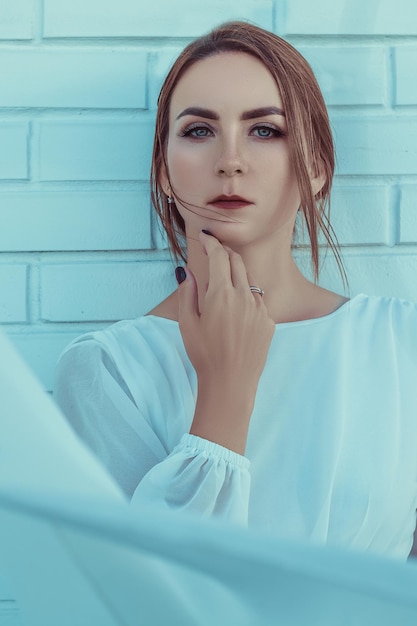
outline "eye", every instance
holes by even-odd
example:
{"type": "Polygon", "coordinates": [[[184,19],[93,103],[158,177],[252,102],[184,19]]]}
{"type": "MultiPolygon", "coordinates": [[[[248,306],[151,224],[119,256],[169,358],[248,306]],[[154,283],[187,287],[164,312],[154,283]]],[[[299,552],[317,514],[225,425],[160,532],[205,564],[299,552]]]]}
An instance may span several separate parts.
{"type": "Polygon", "coordinates": [[[199,123],[195,123],[186,127],[179,132],[180,137],[189,137],[197,139],[202,139],[208,137],[212,135],[211,129],[206,126],[202,125],[199,123]]]}
{"type": "Polygon", "coordinates": [[[284,132],[278,128],[273,125],[264,124],[255,126],[251,129],[251,133],[258,137],[262,139],[267,139],[284,136],[284,132]]]}

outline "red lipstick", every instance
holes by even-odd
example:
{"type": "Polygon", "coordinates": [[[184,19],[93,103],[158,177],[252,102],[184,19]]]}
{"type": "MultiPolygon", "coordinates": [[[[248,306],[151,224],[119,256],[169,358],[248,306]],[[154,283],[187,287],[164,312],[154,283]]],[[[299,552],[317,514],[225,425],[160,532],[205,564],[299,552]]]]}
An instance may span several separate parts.
{"type": "Polygon", "coordinates": [[[233,209],[243,208],[244,207],[254,203],[250,201],[237,195],[220,195],[208,203],[218,208],[233,209]]]}

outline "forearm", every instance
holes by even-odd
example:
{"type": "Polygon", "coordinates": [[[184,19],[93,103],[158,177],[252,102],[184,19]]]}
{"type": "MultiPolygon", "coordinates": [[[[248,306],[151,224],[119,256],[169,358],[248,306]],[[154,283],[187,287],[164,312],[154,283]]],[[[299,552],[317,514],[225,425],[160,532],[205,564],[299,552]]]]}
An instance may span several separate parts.
{"type": "MultiPolygon", "coordinates": [[[[181,402],[159,417],[160,421],[149,419],[127,395],[118,382],[122,376],[109,359],[104,367],[105,354],[101,345],[94,340],[84,340],[70,348],[60,360],[55,385],[55,398],[59,398],[61,407],[74,429],[93,450],[132,500],[132,504],[137,511],[146,511],[150,508],[161,511],[176,511],[203,517],[214,517],[247,526],[250,485],[250,462],[246,457],[207,439],[188,434],[190,415],[185,412],[177,416],[181,423],[165,438],[159,435],[167,430],[160,426],[175,416],[174,410],[184,411],[181,402]]],[[[145,372],[138,368],[138,380],[146,379],[145,372]]],[[[221,396],[224,392],[216,382],[216,389],[221,396]]],[[[146,397],[147,389],[144,382],[142,397],[146,397]]],[[[214,396],[208,393],[208,399],[214,396]]]]}
{"type": "Polygon", "coordinates": [[[248,431],[255,400],[255,392],[241,383],[231,382],[224,379],[210,382],[199,378],[198,385],[198,393],[195,411],[190,433],[213,442],[230,449],[244,456],[248,431]]]}

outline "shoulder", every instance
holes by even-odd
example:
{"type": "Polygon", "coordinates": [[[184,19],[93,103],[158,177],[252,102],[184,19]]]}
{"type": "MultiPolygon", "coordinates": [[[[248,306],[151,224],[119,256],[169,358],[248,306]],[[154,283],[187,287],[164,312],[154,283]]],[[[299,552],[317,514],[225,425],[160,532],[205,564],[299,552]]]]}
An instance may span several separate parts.
{"type": "Polygon", "coordinates": [[[114,337],[118,335],[123,335],[123,329],[128,328],[135,322],[132,320],[124,320],[112,324],[102,329],[95,330],[84,333],[72,340],[64,349],[60,356],[60,360],[66,355],[70,354],[75,355],[94,353],[99,354],[103,352],[110,352],[110,348],[114,337]]]}
{"type": "Polygon", "coordinates": [[[351,300],[352,325],[357,329],[359,338],[361,338],[361,330],[363,330],[362,338],[370,342],[391,343],[403,347],[409,353],[417,354],[417,303],[397,297],[359,294],[360,295],[351,300]]]}
{"type": "Polygon", "coordinates": [[[177,324],[173,321],[150,316],[142,316],[135,319],[116,322],[103,329],[89,332],[82,335],[71,342],[60,355],[57,365],[57,370],[68,369],[79,371],[93,370],[103,365],[113,375],[118,372],[127,377],[132,371],[136,372],[140,369],[148,374],[155,373],[162,367],[166,369],[173,353],[178,353],[181,348],[181,336],[177,324]]]}
{"type": "Polygon", "coordinates": [[[369,295],[360,293],[349,301],[351,311],[361,316],[365,315],[371,317],[385,317],[389,318],[394,322],[399,319],[408,319],[414,323],[417,319],[417,304],[411,301],[392,296],[387,296],[369,295]]]}
{"type": "Polygon", "coordinates": [[[131,410],[124,405],[126,398],[145,415],[152,415],[156,406],[164,405],[164,415],[174,406],[181,389],[185,394],[189,393],[193,373],[187,359],[178,326],[174,321],[148,316],[143,316],[136,319],[117,322],[103,329],[87,333],[72,341],[60,356],[55,373],[55,392],[61,397],[71,394],[71,398],[79,395],[84,403],[97,403],[97,398],[110,398],[112,403],[125,406],[124,410],[131,410]]]}
{"type": "Polygon", "coordinates": [[[169,296],[163,301],[146,314],[145,316],[154,316],[163,318],[178,322],[178,309],[179,305],[178,300],[178,291],[176,290],[169,296]]]}
{"type": "Polygon", "coordinates": [[[102,329],[87,332],[81,335],[69,343],[61,354],[60,358],[70,353],[74,355],[87,355],[91,353],[98,355],[107,353],[109,355],[119,350],[124,346],[128,347],[133,343],[137,343],[140,337],[145,341],[152,342],[152,317],[143,316],[135,319],[125,320],[116,322],[102,329]]]}

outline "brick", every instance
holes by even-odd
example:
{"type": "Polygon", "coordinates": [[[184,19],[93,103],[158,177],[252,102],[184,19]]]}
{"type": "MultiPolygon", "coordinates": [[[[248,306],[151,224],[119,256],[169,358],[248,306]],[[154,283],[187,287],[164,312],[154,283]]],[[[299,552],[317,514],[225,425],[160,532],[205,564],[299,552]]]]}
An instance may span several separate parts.
{"type": "Polygon", "coordinates": [[[0,106],[7,107],[84,107],[107,108],[146,108],[146,87],[147,53],[141,50],[95,49],[96,50],[78,48],[64,49],[36,49],[18,48],[0,51],[0,66],[2,70],[2,87],[0,91],[0,106]]]}
{"type": "MultiPolygon", "coordinates": [[[[4,569],[0,569],[0,607],[2,603],[3,603],[12,601],[14,597],[8,579],[6,575],[6,571],[4,569]]],[[[0,624],[2,624],[1,619],[0,624]]],[[[1,612],[0,615],[1,617],[1,612]]]]}
{"type": "Polygon", "coordinates": [[[369,46],[363,47],[352,47],[344,46],[330,47],[305,46],[297,48],[311,65],[319,83],[326,101],[327,105],[380,105],[385,103],[385,55],[383,49],[369,46]]]}
{"type": "Polygon", "coordinates": [[[162,84],[169,70],[180,53],[182,48],[178,47],[170,47],[158,51],[149,55],[149,81],[148,85],[149,91],[149,109],[157,109],[157,101],[162,84]]]}
{"type": "Polygon", "coordinates": [[[33,18],[34,14],[33,7],[33,0],[3,0],[0,4],[0,39],[11,39],[24,40],[31,39],[33,34],[33,18]]]}
{"type": "Polygon", "coordinates": [[[272,0],[230,0],[226,3],[222,0],[212,0],[208,3],[199,3],[194,0],[182,0],[181,6],[168,0],[162,0],[147,4],[145,10],[143,3],[126,0],[108,1],[104,10],[102,0],[91,0],[87,3],[83,0],[44,0],[44,37],[51,37],[192,37],[205,33],[212,27],[224,21],[234,19],[247,19],[271,30],[273,23],[272,19],[273,5],[272,0]]]}
{"type": "Polygon", "coordinates": [[[166,297],[176,288],[174,269],[169,261],[146,262],[82,263],[71,265],[58,264],[44,266],[41,270],[41,319],[51,322],[76,321],[112,321],[127,318],[133,318],[145,313],[166,297]]]}
{"type": "Polygon", "coordinates": [[[16,603],[11,601],[6,603],[2,602],[0,598],[0,624],[3,626],[22,626],[21,615],[16,603]]]}
{"type": "MultiPolygon", "coordinates": [[[[344,253],[344,260],[349,280],[351,296],[357,293],[365,293],[371,295],[393,296],[417,302],[417,284],[415,279],[417,264],[417,254],[396,254],[394,247],[391,254],[360,253],[350,254],[344,253]]],[[[326,288],[340,292],[341,281],[337,273],[336,264],[329,253],[328,258],[320,283],[326,288]]]]}
{"type": "Polygon", "coordinates": [[[154,128],[154,123],[147,121],[127,121],[118,117],[107,121],[46,121],[40,123],[40,179],[45,181],[86,180],[148,180],[149,176],[154,128]]]}
{"type": "Polygon", "coordinates": [[[345,175],[402,175],[415,175],[417,158],[417,117],[413,116],[362,116],[348,118],[332,117],[338,162],[337,174],[345,175]]]}
{"type": "Polygon", "coordinates": [[[404,186],[401,192],[400,213],[400,243],[417,243],[417,186],[404,186]]]}
{"type": "Polygon", "coordinates": [[[395,66],[396,82],[395,103],[398,105],[417,105],[417,82],[416,78],[417,58],[417,49],[414,45],[412,48],[397,48],[395,52],[395,66]]]}
{"type": "Polygon", "coordinates": [[[372,2],[350,3],[345,0],[317,0],[313,3],[305,0],[290,0],[287,4],[287,10],[284,33],[294,35],[302,35],[306,34],[323,35],[416,35],[416,9],[415,0],[399,0],[395,3],[390,0],[380,0],[376,3],[372,2]]]}
{"type": "Polygon", "coordinates": [[[165,230],[163,229],[162,224],[155,210],[151,210],[151,222],[153,247],[153,249],[164,250],[169,247],[168,242],[168,238],[165,230]]]}
{"type": "Polygon", "coordinates": [[[331,222],[341,245],[385,244],[388,240],[389,188],[380,186],[359,187],[343,186],[334,186],[331,204],[331,222]]]}
{"type": "Polygon", "coordinates": [[[57,361],[64,348],[74,339],[87,330],[75,332],[35,332],[31,329],[26,333],[14,334],[9,332],[8,336],[19,353],[29,366],[37,377],[45,390],[49,392],[53,390],[54,380],[54,374],[57,361]]]}
{"type": "Polygon", "coordinates": [[[29,126],[27,123],[13,122],[2,122],[0,125],[0,179],[27,179],[28,175],[27,148],[29,131],[29,126]]]}
{"type": "Polygon", "coordinates": [[[17,264],[13,265],[0,265],[0,292],[1,296],[0,303],[0,323],[8,323],[23,322],[27,321],[27,298],[26,294],[27,266],[23,264],[17,264]]]}
{"type": "Polygon", "coordinates": [[[135,191],[107,191],[17,192],[0,193],[0,203],[6,215],[0,230],[0,251],[20,252],[24,251],[83,250],[127,250],[152,248],[149,188],[135,191]]]}
{"type": "MultiPolygon", "coordinates": [[[[389,188],[382,186],[362,186],[342,185],[335,183],[332,193],[330,209],[330,220],[340,245],[370,245],[387,244],[389,237],[389,188]]],[[[302,228],[302,221],[298,217],[297,226],[297,234],[294,242],[298,245],[308,245],[309,241],[306,227],[302,228]]],[[[326,245],[326,239],[321,232],[318,239],[320,244],[326,245]]]]}

